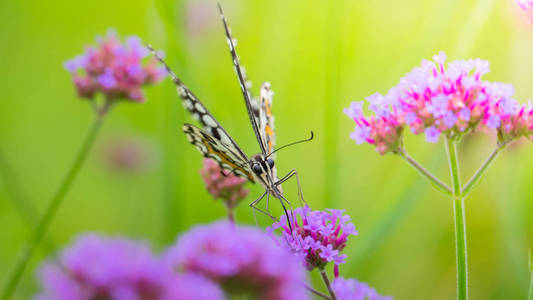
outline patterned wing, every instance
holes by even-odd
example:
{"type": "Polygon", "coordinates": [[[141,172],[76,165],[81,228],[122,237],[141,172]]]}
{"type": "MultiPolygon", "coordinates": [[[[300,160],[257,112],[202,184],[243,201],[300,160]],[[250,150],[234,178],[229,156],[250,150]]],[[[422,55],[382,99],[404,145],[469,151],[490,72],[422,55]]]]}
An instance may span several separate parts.
{"type": "Polygon", "coordinates": [[[250,121],[254,131],[254,133],[259,144],[262,153],[266,156],[266,148],[261,139],[259,128],[257,121],[254,115],[254,111],[251,99],[251,95],[248,89],[244,73],[239,61],[239,59],[235,49],[235,42],[231,35],[231,32],[228,24],[224,16],[222,8],[219,3],[218,7],[221,17],[223,23],[230,52],[236,73],[238,78],[242,93],[244,98],[250,121]]]}
{"type": "Polygon", "coordinates": [[[216,161],[222,169],[232,172],[236,175],[247,179],[252,182],[256,182],[255,181],[252,171],[249,166],[247,160],[243,160],[236,149],[220,141],[201,129],[191,124],[184,124],[183,130],[187,136],[190,143],[194,145],[203,155],[205,157],[210,158],[216,161]]]}
{"type": "MultiPolygon", "coordinates": [[[[260,130],[261,138],[263,142],[266,147],[267,154],[271,154],[274,150],[275,142],[274,121],[274,117],[271,110],[273,94],[274,94],[270,87],[270,83],[266,82],[261,86],[260,95],[259,125],[260,130]]],[[[275,154],[272,154],[271,157],[275,159],[275,154]]]]}
{"type": "Polygon", "coordinates": [[[177,92],[181,99],[184,107],[192,116],[195,119],[201,123],[210,136],[222,143],[233,148],[242,160],[248,160],[246,155],[237,144],[208,110],[201,102],[170,68],[158,53],[149,45],[147,46],[151,52],[163,65],[166,69],[169,75],[177,87],[177,92]]]}

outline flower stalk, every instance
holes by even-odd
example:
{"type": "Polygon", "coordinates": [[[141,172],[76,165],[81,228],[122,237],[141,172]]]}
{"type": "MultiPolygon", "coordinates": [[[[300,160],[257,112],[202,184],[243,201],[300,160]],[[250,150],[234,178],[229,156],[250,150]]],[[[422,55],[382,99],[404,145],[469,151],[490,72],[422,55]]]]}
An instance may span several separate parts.
{"type": "Polygon", "coordinates": [[[95,118],[87,136],[75,159],[69,169],[58,189],[49,203],[43,215],[37,224],[29,241],[22,249],[16,264],[1,295],[0,299],[5,300],[10,299],[19,281],[23,274],[28,263],[36,249],[39,245],[50,224],[62,203],[64,198],[78,174],[86,159],[89,152],[92,147],[102,125],[106,112],[110,109],[108,104],[95,118]]]}
{"type": "Polygon", "coordinates": [[[397,151],[393,152],[398,155],[402,158],[408,163],[416,170],[422,175],[428,179],[432,185],[434,185],[439,191],[444,193],[448,195],[452,195],[452,191],[450,187],[439,179],[428,170],[425,168],[406,152],[405,149],[400,147],[397,151]]]}
{"type": "Polygon", "coordinates": [[[456,142],[448,138],[446,142],[446,148],[448,155],[449,165],[453,188],[453,197],[452,195],[454,214],[455,233],[456,253],[457,275],[457,291],[459,300],[464,300],[468,299],[468,282],[467,259],[466,227],[465,218],[464,199],[461,193],[461,187],[456,142]]]}
{"type": "Polygon", "coordinates": [[[476,185],[483,174],[497,156],[501,150],[502,150],[507,146],[508,142],[501,142],[503,143],[498,143],[495,149],[494,150],[485,161],[472,177],[461,190],[461,194],[466,197],[470,192],[475,185],[476,185]]]}
{"type": "Polygon", "coordinates": [[[331,286],[331,283],[324,269],[325,268],[320,268],[320,273],[323,281],[327,288],[330,295],[330,297],[332,300],[336,300],[337,299],[335,294],[331,286]]]}

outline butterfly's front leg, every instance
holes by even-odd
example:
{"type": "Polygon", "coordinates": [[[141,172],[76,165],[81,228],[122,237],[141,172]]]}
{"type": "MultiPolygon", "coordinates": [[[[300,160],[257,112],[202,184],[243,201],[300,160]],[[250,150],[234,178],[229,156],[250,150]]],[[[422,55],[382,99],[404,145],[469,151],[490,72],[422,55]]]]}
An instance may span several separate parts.
{"type": "Polygon", "coordinates": [[[304,199],[302,190],[299,177],[297,171],[294,169],[292,169],[289,173],[282,178],[275,182],[275,186],[280,186],[281,188],[281,184],[288,180],[295,175],[297,184],[298,190],[298,197],[302,205],[303,206],[307,205],[307,204],[304,199]]]}

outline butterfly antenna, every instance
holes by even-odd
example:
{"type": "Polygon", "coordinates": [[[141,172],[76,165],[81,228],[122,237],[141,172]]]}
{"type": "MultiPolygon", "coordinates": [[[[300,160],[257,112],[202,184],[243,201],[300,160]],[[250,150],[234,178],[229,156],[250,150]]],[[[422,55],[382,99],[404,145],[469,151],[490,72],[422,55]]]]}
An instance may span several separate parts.
{"type": "Polygon", "coordinates": [[[179,78],[171,69],[166,62],[157,51],[155,51],[153,47],[149,44],[146,44],[146,46],[150,52],[164,67],[169,75],[176,84],[180,85],[184,84],[183,83],[179,78]]]}
{"type": "Polygon", "coordinates": [[[308,142],[314,139],[314,135],[313,131],[310,132],[311,136],[309,138],[293,142],[285,145],[281,147],[276,149],[266,156],[267,158],[276,152],[284,148],[297,144],[301,143],[308,142]]]}

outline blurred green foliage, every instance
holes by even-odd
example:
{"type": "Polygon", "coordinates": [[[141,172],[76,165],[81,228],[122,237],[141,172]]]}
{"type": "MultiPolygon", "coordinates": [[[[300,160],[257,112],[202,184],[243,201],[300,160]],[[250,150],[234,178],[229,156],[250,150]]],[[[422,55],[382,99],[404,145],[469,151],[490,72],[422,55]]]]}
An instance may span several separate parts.
{"type": "MultiPolygon", "coordinates": [[[[482,58],[491,61],[492,69],[486,79],[514,83],[520,102],[531,97],[533,28],[512,1],[451,0],[361,1],[297,1],[221,1],[238,42],[237,49],[257,92],[261,81],[270,81],[275,92],[274,108],[279,145],[306,137],[311,129],[316,135],[315,141],[279,152],[278,165],[281,174],[295,167],[299,171],[306,200],[315,208],[334,207],[348,210],[360,234],[349,242],[347,263],[340,272],[367,282],[383,294],[391,294],[397,299],[452,299],[455,294],[455,267],[452,204],[402,161],[394,156],[380,157],[369,145],[357,146],[348,136],[354,124],[341,113],[351,100],[360,100],[376,91],[385,92],[409,70],[442,49],[451,59],[482,58]]],[[[112,26],[122,35],[136,34],[159,49],[165,49],[171,65],[250,155],[258,150],[241,97],[214,2],[205,0],[171,1],[26,1],[1,1],[0,6],[0,88],[2,95],[0,102],[0,238],[0,275],[8,273],[36,215],[41,213],[80,146],[93,116],[88,103],[77,98],[63,62],[81,52],[84,47],[112,26]]],[[[89,158],[18,289],[15,299],[28,299],[38,290],[34,269],[44,257],[53,257],[55,247],[64,245],[80,232],[92,231],[150,240],[158,251],[173,241],[181,230],[225,216],[223,206],[210,199],[198,173],[203,161],[193,147],[188,146],[180,124],[191,121],[183,110],[169,80],[147,90],[147,104],[120,104],[112,110],[89,158]],[[150,163],[135,172],[114,170],[107,158],[109,145],[126,138],[145,144],[150,163]]],[[[532,144],[520,141],[504,151],[466,202],[471,295],[472,299],[525,299],[528,283],[527,250],[533,246],[532,144]]],[[[449,181],[443,144],[427,145],[422,138],[408,135],[405,142],[411,154],[445,180],[449,181]]],[[[464,141],[459,151],[465,181],[490,152],[495,139],[478,133],[464,141]]],[[[238,221],[254,224],[252,212],[244,203],[238,210],[238,221]]],[[[296,199],[295,183],[285,184],[290,199],[296,199]]],[[[247,202],[262,191],[255,185],[247,202]]],[[[259,225],[266,226],[269,220],[259,217],[259,225]]]]}

